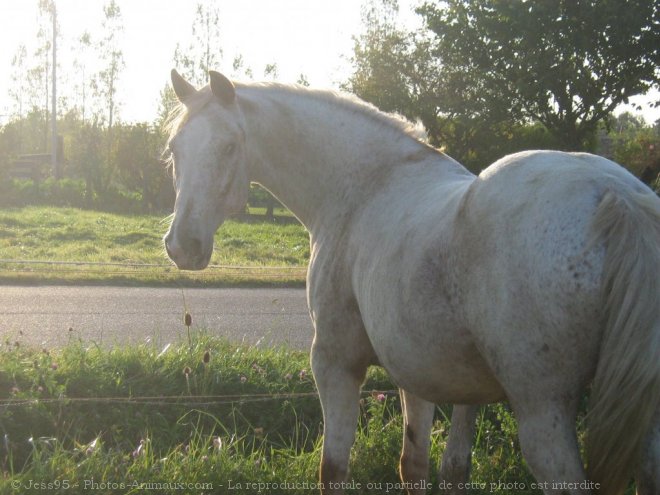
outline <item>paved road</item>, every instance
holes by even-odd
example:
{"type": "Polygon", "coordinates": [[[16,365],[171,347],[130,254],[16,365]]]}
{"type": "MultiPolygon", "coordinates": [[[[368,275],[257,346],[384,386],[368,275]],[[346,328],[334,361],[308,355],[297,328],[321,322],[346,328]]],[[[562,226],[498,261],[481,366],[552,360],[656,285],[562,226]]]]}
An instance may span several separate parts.
{"type": "Polygon", "coordinates": [[[301,349],[309,349],[312,338],[312,328],[306,305],[304,289],[204,289],[48,286],[40,287],[0,286],[0,334],[3,344],[7,339],[37,346],[57,347],[66,343],[71,335],[87,342],[93,341],[105,346],[150,341],[159,346],[187,338],[183,319],[185,306],[193,317],[192,331],[202,328],[213,334],[225,336],[234,341],[267,346],[282,344],[301,349]]]}

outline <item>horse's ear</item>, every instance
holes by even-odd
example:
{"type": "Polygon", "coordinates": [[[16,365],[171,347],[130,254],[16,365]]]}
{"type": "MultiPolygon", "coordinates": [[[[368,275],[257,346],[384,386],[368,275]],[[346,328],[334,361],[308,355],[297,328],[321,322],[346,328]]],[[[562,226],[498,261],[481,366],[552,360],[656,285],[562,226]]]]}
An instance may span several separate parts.
{"type": "Polygon", "coordinates": [[[172,68],[171,75],[172,86],[177,97],[182,103],[189,97],[197,92],[196,88],[191,84],[184,79],[176,70],[172,68]]]}
{"type": "Polygon", "coordinates": [[[223,75],[215,71],[209,71],[210,85],[213,95],[219,99],[223,103],[228,105],[234,102],[236,97],[235,88],[232,82],[223,75]]]}

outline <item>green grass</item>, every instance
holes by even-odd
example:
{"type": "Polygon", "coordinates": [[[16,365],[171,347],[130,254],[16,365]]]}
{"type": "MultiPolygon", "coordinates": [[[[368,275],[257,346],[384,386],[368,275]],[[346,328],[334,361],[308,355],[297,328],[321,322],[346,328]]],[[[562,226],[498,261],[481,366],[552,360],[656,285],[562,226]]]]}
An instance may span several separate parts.
{"type": "MultiPolygon", "coordinates": [[[[148,345],[108,349],[84,346],[72,333],[70,344],[58,351],[27,349],[10,341],[0,346],[0,434],[5,438],[0,449],[0,493],[33,493],[29,483],[60,483],[60,492],[53,485],[47,493],[87,493],[85,480],[93,480],[102,487],[121,482],[131,486],[113,493],[141,493],[135,483],[210,483],[214,490],[161,489],[156,493],[257,493],[257,489],[246,489],[247,483],[297,483],[300,489],[267,489],[264,493],[314,493],[302,488],[316,482],[322,436],[322,416],[306,354],[284,349],[267,350],[236,346],[194,330],[191,341],[161,349],[148,345]],[[12,482],[22,489],[11,492],[12,482]],[[66,480],[70,488],[64,490],[61,484],[66,480]]],[[[398,484],[397,467],[403,429],[398,394],[387,392],[394,388],[381,368],[371,368],[365,385],[356,443],[352,454],[350,479],[358,488],[347,493],[384,493],[388,484],[398,484]],[[375,391],[385,392],[386,399],[380,401],[375,391]]],[[[494,406],[483,411],[473,463],[472,479],[476,482],[509,481],[532,482],[521,461],[515,437],[515,424],[505,406],[494,406]]],[[[445,446],[447,433],[446,411],[439,410],[432,441],[432,456],[437,460],[445,446]]],[[[508,493],[487,488],[472,493],[508,493]]]]}
{"type": "MultiPolygon", "coordinates": [[[[120,348],[87,347],[72,332],[68,346],[58,350],[24,348],[20,341],[0,343],[0,493],[89,493],[91,479],[101,487],[124,483],[125,489],[99,489],[98,493],[143,493],[138,484],[206,483],[208,487],[182,490],[174,485],[151,492],[163,494],[192,493],[258,493],[249,483],[272,484],[259,493],[288,494],[317,493],[305,488],[317,482],[322,438],[322,415],[306,353],[284,349],[264,349],[234,345],[194,329],[189,339],[160,349],[149,344],[120,348]],[[29,489],[31,483],[61,485],[43,490],[29,489]]],[[[398,483],[397,468],[401,445],[402,421],[399,398],[383,369],[370,368],[363,390],[356,439],[351,455],[349,481],[349,494],[402,493],[394,488],[398,483]]],[[[534,481],[524,463],[518,443],[516,423],[507,405],[496,404],[481,409],[473,450],[470,494],[541,494],[530,487],[534,481]]],[[[438,464],[447,442],[450,408],[438,408],[432,433],[431,450],[432,464],[438,464]]],[[[437,476],[433,468],[429,481],[437,486],[437,476]]],[[[584,431],[580,422],[578,437],[583,441],[584,431]]],[[[626,494],[635,494],[632,484],[626,494]]]]}
{"type": "Polygon", "coordinates": [[[27,207],[0,210],[0,258],[6,260],[52,261],[72,261],[93,264],[83,265],[60,265],[0,263],[0,281],[35,281],[165,283],[204,283],[208,285],[221,285],[238,283],[269,283],[302,284],[309,253],[308,235],[300,224],[293,222],[277,223],[255,220],[249,222],[227,221],[216,234],[215,250],[210,264],[220,266],[212,267],[203,272],[181,272],[171,265],[162,267],[99,266],[92,263],[141,264],[169,265],[162,244],[162,238],[168,227],[165,219],[154,216],[127,216],[68,208],[27,207]],[[242,266],[240,270],[221,267],[242,266]]]}

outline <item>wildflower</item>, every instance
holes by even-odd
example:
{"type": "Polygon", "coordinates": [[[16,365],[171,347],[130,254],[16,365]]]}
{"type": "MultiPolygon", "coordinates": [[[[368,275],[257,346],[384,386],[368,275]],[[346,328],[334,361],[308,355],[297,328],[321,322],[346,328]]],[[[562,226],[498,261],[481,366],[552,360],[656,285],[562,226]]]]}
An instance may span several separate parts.
{"type": "Polygon", "coordinates": [[[213,439],[213,449],[214,451],[219,452],[222,448],[223,445],[222,440],[219,436],[214,436],[213,439]]]}
{"type": "Polygon", "coordinates": [[[240,382],[243,384],[247,382],[247,377],[244,375],[240,375],[240,382]]]}
{"type": "Polygon", "coordinates": [[[299,373],[299,378],[301,381],[305,379],[307,375],[307,371],[306,369],[302,369],[299,373]]]}
{"type": "Polygon", "coordinates": [[[69,327],[68,332],[71,333],[74,331],[73,327],[69,327]]]}
{"type": "Polygon", "coordinates": [[[185,326],[190,327],[192,324],[192,318],[191,314],[186,311],[184,317],[184,322],[185,326]]]}
{"type": "Polygon", "coordinates": [[[205,366],[206,365],[210,362],[210,353],[208,350],[204,352],[203,358],[202,360],[205,366]]]}
{"type": "Polygon", "coordinates": [[[202,461],[203,462],[207,462],[209,458],[207,457],[209,456],[205,455],[204,456],[203,455],[201,459],[202,461]]]}
{"type": "Polygon", "coordinates": [[[371,394],[371,398],[376,401],[379,402],[384,402],[386,399],[387,398],[386,394],[382,393],[383,392],[372,391],[371,394]]]}
{"type": "Polygon", "coordinates": [[[290,381],[292,379],[292,375],[291,373],[287,373],[284,377],[284,378],[286,381],[290,381]]]}
{"type": "Polygon", "coordinates": [[[37,390],[38,392],[39,393],[43,393],[44,389],[42,386],[38,386],[37,390]]]}
{"type": "Polygon", "coordinates": [[[58,368],[58,364],[56,363],[52,363],[51,366],[50,366],[53,371],[56,371],[58,368]]]}
{"type": "Polygon", "coordinates": [[[98,440],[98,437],[97,437],[88,445],[85,451],[85,455],[90,456],[93,454],[96,449],[98,440]]]}
{"type": "Polygon", "coordinates": [[[145,454],[145,449],[146,441],[143,439],[141,439],[139,444],[136,449],[132,452],[132,456],[134,459],[140,456],[145,454]]]}
{"type": "Polygon", "coordinates": [[[186,366],[183,371],[183,373],[185,377],[188,394],[191,395],[190,379],[190,375],[192,372],[191,368],[188,366],[186,366]]]}

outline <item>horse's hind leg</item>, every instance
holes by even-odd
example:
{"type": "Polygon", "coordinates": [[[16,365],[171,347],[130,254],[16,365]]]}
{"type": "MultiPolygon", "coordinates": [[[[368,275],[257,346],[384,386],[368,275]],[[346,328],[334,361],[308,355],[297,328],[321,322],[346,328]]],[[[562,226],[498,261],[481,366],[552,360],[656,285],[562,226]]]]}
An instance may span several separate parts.
{"type": "Polygon", "coordinates": [[[409,495],[424,495],[429,472],[429,457],[430,437],[435,409],[435,405],[401,389],[401,395],[404,418],[404,425],[403,446],[400,461],[400,475],[409,495]]]}
{"type": "Polygon", "coordinates": [[[524,457],[532,472],[545,494],[586,495],[591,493],[579,453],[575,428],[576,408],[573,404],[569,405],[560,403],[546,402],[541,400],[532,404],[525,404],[525,407],[518,407],[512,403],[519,425],[519,439],[524,457]]]}
{"type": "MultiPolygon", "coordinates": [[[[401,478],[410,495],[424,494],[429,471],[429,448],[435,405],[419,398],[408,392],[401,390],[404,419],[404,434],[400,468],[401,478]]],[[[449,495],[463,495],[467,493],[465,486],[469,478],[472,445],[478,406],[468,406],[456,405],[453,409],[447,446],[443,454],[440,472],[440,488],[444,487],[443,492],[449,495]]]]}
{"type": "Polygon", "coordinates": [[[446,448],[443,454],[440,471],[440,486],[445,487],[444,493],[455,495],[462,495],[467,493],[466,484],[468,482],[471,464],[471,456],[475,427],[476,417],[480,406],[466,405],[454,405],[452,413],[450,430],[446,448]]]}
{"type": "Polygon", "coordinates": [[[636,474],[637,495],[657,495],[660,491],[660,407],[655,414],[654,422],[650,429],[642,452],[641,463],[636,474]]]}

